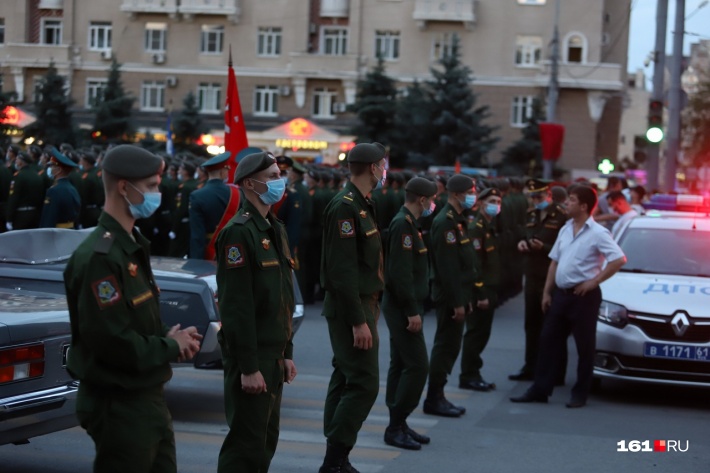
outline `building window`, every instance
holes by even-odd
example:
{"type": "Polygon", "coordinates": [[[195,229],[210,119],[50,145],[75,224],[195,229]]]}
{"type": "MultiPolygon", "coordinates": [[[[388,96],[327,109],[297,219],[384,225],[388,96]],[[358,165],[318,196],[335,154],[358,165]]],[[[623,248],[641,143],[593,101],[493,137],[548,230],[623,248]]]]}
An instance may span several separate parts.
{"type": "Polygon", "coordinates": [[[312,116],[316,118],[334,118],[333,109],[337,92],[335,90],[324,88],[314,88],[312,116]]]}
{"type": "Polygon", "coordinates": [[[222,103],[222,88],[221,84],[215,83],[200,83],[198,89],[198,105],[201,113],[218,113],[221,111],[222,103]]]}
{"type": "Polygon", "coordinates": [[[85,107],[88,109],[92,108],[98,105],[103,99],[104,90],[106,89],[107,79],[87,79],[86,88],[86,98],[85,107]]]}
{"type": "Polygon", "coordinates": [[[146,111],[164,111],[164,105],[165,83],[161,81],[144,81],[141,88],[141,110],[146,111]]]}
{"type": "Polygon", "coordinates": [[[257,55],[263,57],[275,57],[281,55],[281,41],[282,29],[279,27],[260,27],[258,33],[258,46],[257,55]]]}
{"type": "Polygon", "coordinates": [[[527,120],[533,116],[533,108],[534,96],[515,96],[513,99],[511,111],[511,126],[516,127],[523,127],[527,124],[527,120]]]}
{"type": "Polygon", "coordinates": [[[89,29],[89,50],[96,51],[110,50],[112,45],[112,26],[110,22],[91,22],[89,29]]]}
{"type": "Polygon", "coordinates": [[[323,28],[321,52],[326,55],[345,55],[347,51],[347,41],[348,31],[344,28],[323,28]]]}
{"type": "Polygon", "coordinates": [[[542,52],[542,38],[537,36],[517,36],[516,41],[516,45],[515,64],[519,66],[535,66],[540,63],[542,52]]]}
{"type": "Polygon", "coordinates": [[[224,26],[203,25],[201,31],[201,53],[206,54],[221,54],[223,51],[224,26]]]}
{"type": "Polygon", "coordinates": [[[278,86],[257,86],[255,90],[253,113],[256,116],[276,116],[278,113],[278,94],[279,90],[278,86]]]}
{"type": "Polygon", "coordinates": [[[58,45],[62,44],[62,20],[44,18],[41,23],[41,43],[48,45],[58,45]]]}
{"type": "Polygon", "coordinates": [[[565,55],[566,53],[565,61],[571,63],[586,63],[586,39],[583,35],[576,33],[568,35],[565,41],[565,55]]]}
{"type": "MultiPolygon", "coordinates": [[[[432,56],[431,54],[433,60],[441,60],[448,56],[452,53],[453,49],[453,44],[455,33],[441,33],[435,35],[433,39],[432,46],[432,56]]],[[[460,43],[459,44],[459,52],[460,50],[460,43]]]]}
{"type": "Polygon", "coordinates": [[[385,60],[398,60],[400,53],[400,33],[397,31],[376,31],[375,40],[375,57],[381,57],[385,60]]]}
{"type": "Polygon", "coordinates": [[[147,23],[145,31],[145,52],[160,53],[165,52],[166,46],[167,25],[164,23],[147,23]]]}
{"type": "Polygon", "coordinates": [[[4,18],[0,18],[0,44],[4,44],[5,36],[5,22],[4,18]]]}

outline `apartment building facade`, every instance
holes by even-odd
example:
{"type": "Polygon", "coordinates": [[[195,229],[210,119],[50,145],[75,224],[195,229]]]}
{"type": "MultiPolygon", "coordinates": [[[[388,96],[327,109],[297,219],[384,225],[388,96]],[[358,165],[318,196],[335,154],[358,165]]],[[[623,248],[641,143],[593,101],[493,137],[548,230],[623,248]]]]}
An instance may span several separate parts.
{"type": "MultiPolygon", "coordinates": [[[[123,84],[136,98],[137,125],[160,130],[171,107],[177,110],[188,91],[196,93],[201,111],[218,137],[226,91],[226,72],[230,48],[237,77],[242,108],[251,138],[300,117],[334,133],[346,135],[355,118],[345,110],[355,99],[358,80],[375,64],[378,53],[385,58],[387,71],[401,87],[430,78],[429,67],[450,50],[454,34],[460,38],[462,61],[471,67],[479,105],[489,105],[501,141],[488,160],[498,162],[504,149],[519,136],[534,98],[544,96],[550,77],[550,44],[555,18],[555,0],[6,0],[0,3],[0,70],[4,78],[4,89],[17,91],[22,106],[31,109],[35,85],[52,61],[69,82],[69,92],[75,101],[77,118],[89,126],[91,104],[100,96],[112,58],[121,62],[123,84]]],[[[630,0],[565,0],[561,6],[558,122],[567,126],[561,167],[591,169],[601,157],[616,158],[627,58],[630,0]]],[[[326,162],[337,158],[328,150],[326,162]]]]}

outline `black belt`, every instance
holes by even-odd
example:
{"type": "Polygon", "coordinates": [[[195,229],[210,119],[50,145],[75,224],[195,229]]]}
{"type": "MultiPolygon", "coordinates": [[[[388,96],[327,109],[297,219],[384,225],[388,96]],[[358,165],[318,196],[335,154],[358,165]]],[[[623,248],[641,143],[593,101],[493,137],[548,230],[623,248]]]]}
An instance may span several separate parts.
{"type": "Polygon", "coordinates": [[[564,294],[569,295],[574,295],[574,292],[576,288],[576,286],[572,286],[574,287],[566,288],[562,288],[558,287],[557,289],[564,294]]]}

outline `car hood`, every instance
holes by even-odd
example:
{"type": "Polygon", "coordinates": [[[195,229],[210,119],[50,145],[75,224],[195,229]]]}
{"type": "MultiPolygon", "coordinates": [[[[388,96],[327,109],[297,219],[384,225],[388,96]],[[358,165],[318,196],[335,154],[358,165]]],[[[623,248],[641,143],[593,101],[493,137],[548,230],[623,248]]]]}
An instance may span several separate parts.
{"type": "Polygon", "coordinates": [[[10,343],[10,339],[8,327],[4,324],[0,323],[0,346],[2,346],[6,345],[10,343]]]}
{"type": "Polygon", "coordinates": [[[710,318],[710,278],[619,272],[612,278],[602,284],[603,300],[622,305],[632,312],[636,312],[669,316],[680,310],[687,312],[692,317],[710,318]]]}

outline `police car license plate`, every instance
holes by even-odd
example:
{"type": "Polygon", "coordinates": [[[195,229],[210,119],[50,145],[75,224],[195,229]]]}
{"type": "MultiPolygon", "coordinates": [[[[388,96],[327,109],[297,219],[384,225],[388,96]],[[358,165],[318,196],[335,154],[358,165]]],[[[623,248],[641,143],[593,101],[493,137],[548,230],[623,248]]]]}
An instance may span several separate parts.
{"type": "Polygon", "coordinates": [[[644,350],[644,356],[648,357],[689,360],[710,362],[710,347],[703,347],[684,345],[679,345],[656,343],[645,343],[644,350]]]}

